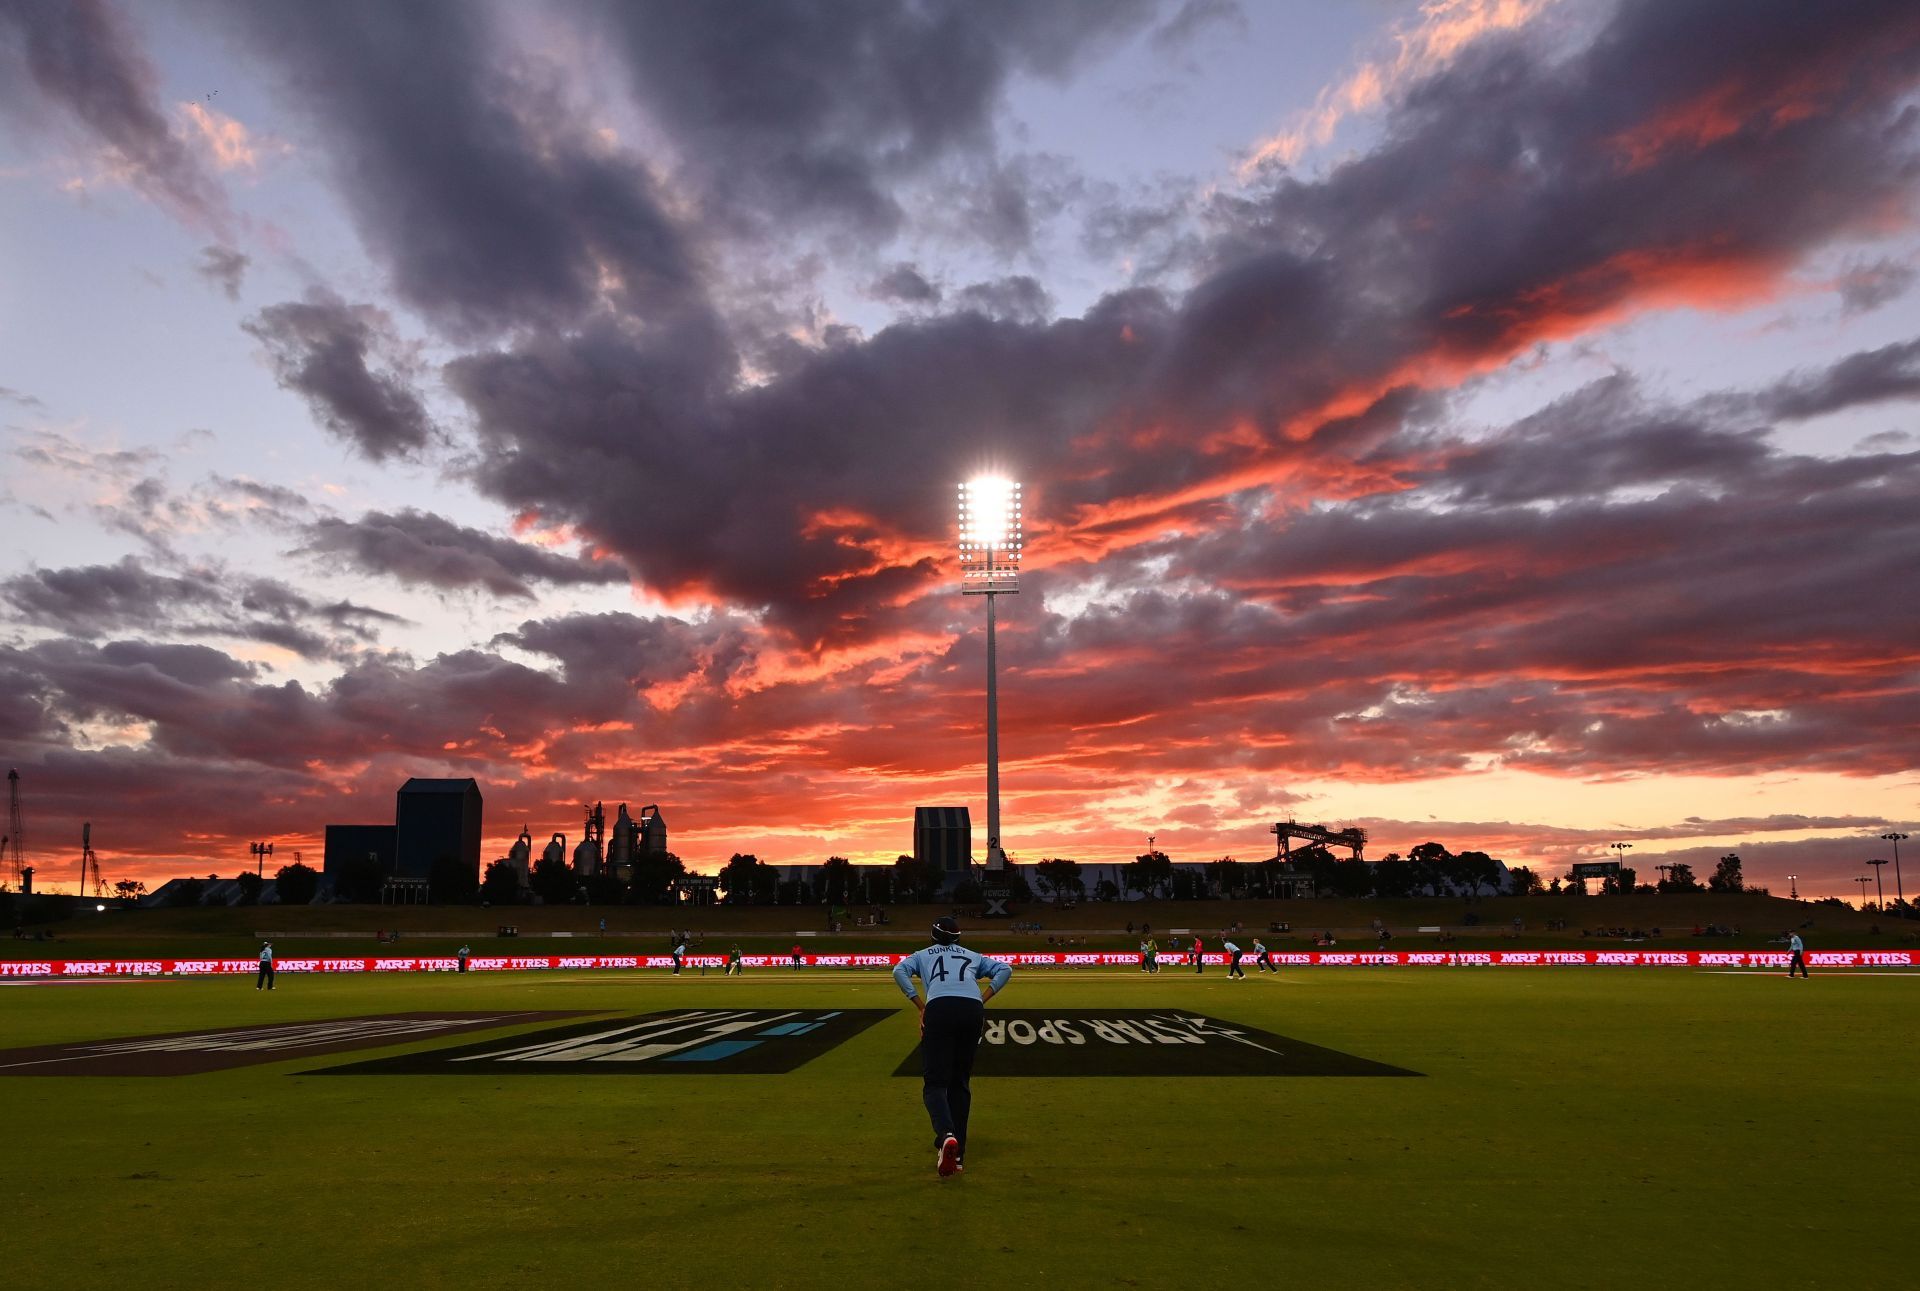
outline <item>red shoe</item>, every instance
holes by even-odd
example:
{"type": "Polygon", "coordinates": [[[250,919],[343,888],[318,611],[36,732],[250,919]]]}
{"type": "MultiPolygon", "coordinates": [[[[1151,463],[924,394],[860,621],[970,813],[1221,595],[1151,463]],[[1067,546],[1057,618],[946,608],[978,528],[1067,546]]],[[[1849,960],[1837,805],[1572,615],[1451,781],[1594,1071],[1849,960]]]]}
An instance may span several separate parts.
{"type": "Polygon", "coordinates": [[[960,1152],[958,1140],[950,1134],[942,1140],[937,1157],[937,1170],[940,1176],[948,1177],[958,1172],[960,1152]]]}

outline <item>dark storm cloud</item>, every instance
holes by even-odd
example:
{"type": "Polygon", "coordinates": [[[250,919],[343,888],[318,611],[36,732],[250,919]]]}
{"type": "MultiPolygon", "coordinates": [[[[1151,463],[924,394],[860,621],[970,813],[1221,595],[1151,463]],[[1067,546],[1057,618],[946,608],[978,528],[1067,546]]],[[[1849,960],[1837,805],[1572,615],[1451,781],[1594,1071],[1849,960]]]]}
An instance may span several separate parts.
{"type": "Polygon", "coordinates": [[[1815,14],[1797,3],[1660,2],[1623,4],[1592,44],[1564,58],[1537,50],[1525,35],[1483,38],[1437,75],[1412,87],[1388,118],[1384,143],[1319,179],[1282,177],[1264,198],[1216,203],[1215,273],[1194,292],[1166,370],[1185,407],[1281,419],[1353,392],[1408,378],[1443,383],[1539,340],[1571,335],[1649,305],[1741,299],[1764,291],[1784,266],[1839,234],[1871,225],[1910,190],[1916,174],[1913,125],[1901,111],[1902,95],[1920,73],[1920,23],[1910,6],[1886,0],[1815,14]]]}
{"type": "Polygon", "coordinates": [[[1095,51],[1144,26],[1155,6],[1135,0],[1070,0],[1042,5],[1010,0],[928,0],[888,6],[813,1],[778,5],[610,4],[603,8],[629,68],[633,91],[673,138],[684,172],[698,183],[709,204],[752,227],[798,220],[874,238],[897,232],[904,216],[893,186],[958,154],[985,153],[993,141],[994,117],[1010,80],[1020,74],[1062,78],[1095,51]]]}
{"type": "Polygon", "coordinates": [[[171,130],[159,98],[158,79],[121,14],[100,0],[65,0],[56,4],[25,0],[0,0],[0,110],[31,121],[41,103],[51,105],[102,151],[105,163],[150,197],[190,221],[218,228],[227,218],[225,197],[180,137],[171,130]],[[39,98],[30,96],[24,87],[29,79],[39,98]]]}
{"type": "MultiPolygon", "coordinates": [[[[1081,317],[1040,325],[1047,303],[1017,279],[947,299],[954,316],[914,321],[785,362],[764,385],[733,390],[710,345],[677,354],[653,336],[607,326],[456,361],[448,373],[481,432],[477,480],[505,503],[576,525],[664,589],[704,589],[825,632],[834,614],[913,572],[918,557],[942,550],[950,502],[932,483],[1004,461],[1031,480],[1030,525],[1065,528],[1096,551],[1179,525],[1218,524],[1228,495],[1265,485],[1362,492],[1399,483],[1401,468],[1376,450],[1425,390],[1446,388],[1539,342],[1601,326],[1636,310],[1761,294],[1800,256],[1876,219],[1910,192],[1917,169],[1901,95],[1920,72],[1920,20],[1906,4],[1866,2],[1813,22],[1798,5],[1719,2],[1626,4],[1594,42],[1570,53],[1490,36],[1393,107],[1381,146],[1315,179],[1281,178],[1263,193],[1214,203],[1200,282],[1178,303],[1142,290],[1106,298],[1081,317]]],[[[1694,475],[1755,454],[1736,427],[1671,434],[1650,423],[1568,457],[1627,482],[1694,475]]],[[[1508,445],[1480,488],[1555,492],[1551,452],[1508,445]]],[[[722,22],[723,8],[642,9],[635,23],[685,23],[662,50],[722,22]]]]}
{"type": "MultiPolygon", "coordinates": [[[[267,4],[236,2],[227,8],[254,48],[284,71],[287,90],[312,116],[332,155],[339,188],[369,249],[386,263],[401,297],[450,331],[478,336],[534,323],[566,323],[608,295],[633,311],[680,307],[696,294],[690,251],[657,200],[650,175],[636,158],[598,140],[573,116],[554,87],[510,66],[488,6],[454,3],[391,4],[378,0],[317,4],[277,0],[267,4]]],[[[663,10],[697,12],[705,6],[659,6],[663,10]]]]}
{"type": "Polygon", "coordinates": [[[0,599],[14,621],[85,639],[131,631],[147,636],[170,635],[229,637],[273,643],[309,659],[332,658],[358,643],[372,642],[380,626],[405,622],[396,616],[348,601],[318,602],[273,579],[231,578],[215,570],[193,569],[177,575],[152,571],[129,556],[116,564],[32,571],[0,581],[0,599]]]}
{"type": "Polygon", "coordinates": [[[625,583],[629,574],[616,562],[578,558],[456,524],[437,515],[406,509],[395,513],[370,512],[352,521],[331,517],[322,518],[305,527],[305,551],[343,557],[363,572],[391,577],[408,584],[422,584],[448,590],[482,587],[497,595],[531,599],[536,595],[531,584],[585,585],[625,583]]]}
{"type": "Polygon", "coordinates": [[[115,565],[42,570],[15,576],[0,584],[0,595],[21,620],[89,637],[101,632],[156,624],[169,614],[201,611],[218,605],[225,599],[211,580],[151,573],[131,556],[115,565]]]}
{"type": "Polygon", "coordinates": [[[373,461],[417,457],[435,437],[435,427],[403,369],[392,362],[399,344],[384,313],[369,306],[351,306],[325,290],[315,289],[302,301],[269,306],[241,326],[265,345],[278,382],[305,398],[322,427],[373,461]],[[375,371],[373,365],[385,358],[385,371],[375,371]]]}
{"type": "Polygon", "coordinates": [[[203,248],[195,270],[205,279],[219,288],[230,301],[237,301],[250,258],[234,249],[216,245],[203,248]]]}
{"type": "Polygon", "coordinates": [[[1037,279],[1025,274],[972,284],[955,293],[955,307],[1015,322],[1029,323],[1042,321],[1052,312],[1052,297],[1037,279]]]}
{"type": "Polygon", "coordinates": [[[1760,399],[1761,407],[1773,416],[1786,420],[1807,419],[1855,406],[1920,398],[1920,340],[1912,340],[1857,353],[1815,374],[1797,374],[1779,383],[1760,399]]]}
{"type": "Polygon", "coordinates": [[[922,274],[913,264],[900,263],[893,266],[872,283],[867,290],[875,298],[909,306],[938,306],[943,294],[941,288],[922,274]]]}
{"type": "Polygon", "coordinates": [[[730,669],[747,660],[747,625],[726,615],[693,626],[670,618],[644,618],[621,611],[524,621],[515,631],[495,637],[495,645],[509,645],[556,661],[567,684],[584,692],[605,694],[610,710],[617,708],[616,697],[628,697],[650,685],[703,671],[713,683],[723,683],[730,669]]]}
{"type": "Polygon", "coordinates": [[[1433,482],[1459,502],[1486,504],[1556,501],[1684,480],[1710,484],[1736,478],[1768,456],[1765,431],[1711,425],[1682,410],[1647,405],[1631,377],[1614,376],[1557,399],[1490,442],[1450,457],[1433,482]]]}
{"type": "Polygon", "coordinates": [[[1131,322],[1144,332],[1163,309],[1155,297],[1109,301],[1086,319],[1041,326],[997,322],[973,313],[889,328],[870,342],[820,352],[787,377],[752,391],[735,392],[711,379],[699,335],[685,351],[643,344],[613,325],[528,343],[512,353],[467,356],[448,366],[446,379],[473,411],[481,442],[477,478],[485,490],[514,507],[577,523],[654,586],[677,591],[703,588],[741,604],[774,606],[787,620],[825,629],[840,610],[858,606],[864,578],[876,595],[894,598],[934,571],[907,565],[876,570],[868,546],[902,530],[942,545],[952,506],[951,481],[977,470],[995,448],[1028,464],[1061,456],[1071,435],[1131,385],[1137,358],[1123,335],[1131,322]]]}

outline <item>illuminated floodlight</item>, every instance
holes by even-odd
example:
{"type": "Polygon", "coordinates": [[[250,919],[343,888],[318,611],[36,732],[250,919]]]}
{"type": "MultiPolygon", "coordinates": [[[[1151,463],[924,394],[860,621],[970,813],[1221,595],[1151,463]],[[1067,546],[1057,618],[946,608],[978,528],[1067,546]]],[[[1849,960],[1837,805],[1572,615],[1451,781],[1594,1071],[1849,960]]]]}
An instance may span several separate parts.
{"type": "Polygon", "coordinates": [[[986,670],[988,843],[986,868],[991,871],[1004,870],[1007,862],[1000,836],[996,632],[995,596],[1017,593],[1019,566],[1024,540],[1021,484],[997,475],[983,475],[958,485],[958,545],[962,571],[962,592],[987,597],[987,651],[986,670]]]}
{"type": "Polygon", "coordinates": [[[989,595],[1002,592],[1016,592],[1018,572],[1024,540],[1021,484],[988,474],[959,485],[958,520],[958,542],[964,592],[989,595]]]}

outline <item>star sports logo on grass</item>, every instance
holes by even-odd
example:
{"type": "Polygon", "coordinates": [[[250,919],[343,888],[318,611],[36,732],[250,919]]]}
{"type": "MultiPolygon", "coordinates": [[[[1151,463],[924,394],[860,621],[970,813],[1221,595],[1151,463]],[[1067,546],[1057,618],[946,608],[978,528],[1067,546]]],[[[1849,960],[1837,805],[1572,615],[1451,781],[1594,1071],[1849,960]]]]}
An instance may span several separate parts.
{"type": "MultiPolygon", "coordinates": [[[[1418,1073],[1239,1024],[1178,1010],[1105,1009],[1099,1010],[992,1010],[987,1013],[973,1073],[982,1076],[1412,1076],[1418,1073]]],[[[920,1076],[921,1058],[917,1046],[895,1070],[895,1076],[920,1076]]]]}
{"type": "Polygon", "coordinates": [[[586,1023],[467,1046],[430,1051],[329,1069],[329,1074],[657,1074],[783,1074],[828,1051],[889,1015],[889,1010],[767,1010],[687,1010],[586,1023]]]}

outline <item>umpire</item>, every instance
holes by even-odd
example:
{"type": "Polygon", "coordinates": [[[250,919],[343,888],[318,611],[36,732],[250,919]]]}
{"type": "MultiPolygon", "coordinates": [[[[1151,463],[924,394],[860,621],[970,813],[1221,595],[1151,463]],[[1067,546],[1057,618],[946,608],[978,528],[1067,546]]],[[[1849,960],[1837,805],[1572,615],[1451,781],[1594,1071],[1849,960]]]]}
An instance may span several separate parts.
{"type": "Polygon", "coordinates": [[[1013,972],[1010,965],[960,946],[956,920],[943,916],[931,926],[933,944],[904,958],[892,971],[897,985],[920,1012],[924,1103],[930,1117],[936,1145],[936,1168],[942,1178],[963,1172],[970,1106],[970,1075],[982,1030],[985,1002],[1004,989],[1013,972]],[[911,980],[919,976],[925,995],[924,1002],[911,980]]]}
{"type": "Polygon", "coordinates": [[[275,956],[270,941],[263,944],[259,957],[259,966],[256,984],[256,991],[264,987],[267,991],[275,988],[275,956]]]}

